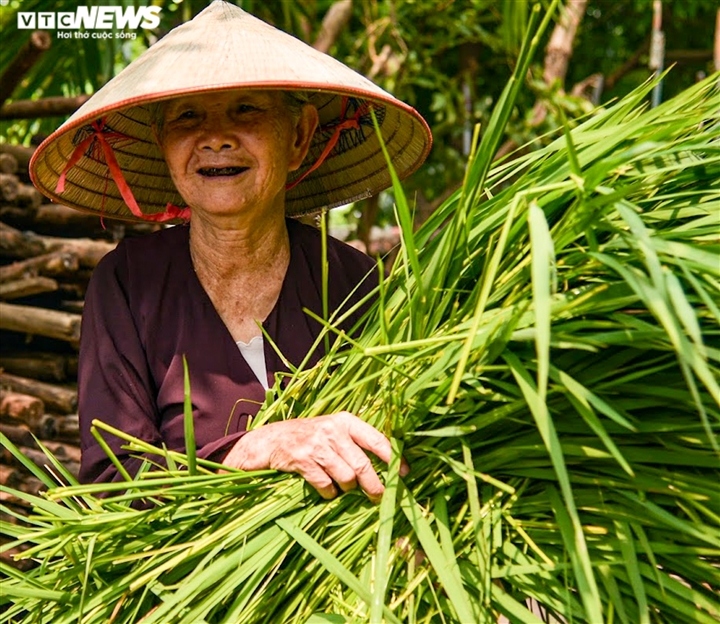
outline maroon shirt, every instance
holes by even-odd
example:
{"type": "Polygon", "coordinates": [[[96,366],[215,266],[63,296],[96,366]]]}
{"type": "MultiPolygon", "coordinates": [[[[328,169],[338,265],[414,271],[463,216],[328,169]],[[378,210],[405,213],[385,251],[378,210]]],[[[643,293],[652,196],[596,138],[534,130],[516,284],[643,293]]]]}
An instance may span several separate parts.
{"type": "MultiPolygon", "coordinates": [[[[78,381],[82,456],[80,480],[84,482],[103,482],[119,478],[117,472],[90,432],[91,420],[98,419],[143,440],[177,450],[184,450],[183,399],[183,354],[188,361],[198,455],[219,462],[245,430],[248,415],[256,414],[266,395],[194,273],[189,251],[189,227],[179,226],[146,236],[123,240],[95,269],[87,292],[83,316],[78,381]]],[[[316,229],[289,219],[290,261],[277,303],[262,326],[289,362],[298,367],[312,348],[322,326],[302,311],[306,307],[322,318],[321,234],[316,229]]],[[[328,237],[328,298],[330,311],[337,310],[359,284],[344,310],[361,299],[378,283],[374,261],[346,244],[328,237]]],[[[269,386],[273,386],[275,372],[288,370],[266,339],[264,349],[269,386]]],[[[131,474],[139,467],[140,461],[121,449],[122,441],[108,434],[102,434],[131,474]]],[[[349,331],[361,317],[359,312],[341,326],[349,331]]],[[[322,346],[312,354],[310,365],[315,364],[322,355],[322,346]]]]}

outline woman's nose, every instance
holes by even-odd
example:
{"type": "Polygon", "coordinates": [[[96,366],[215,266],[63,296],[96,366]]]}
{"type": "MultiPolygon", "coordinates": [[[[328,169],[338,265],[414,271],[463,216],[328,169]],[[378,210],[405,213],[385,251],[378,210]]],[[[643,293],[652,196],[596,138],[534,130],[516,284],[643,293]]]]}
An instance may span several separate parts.
{"type": "Polygon", "coordinates": [[[239,143],[232,120],[220,115],[208,115],[203,122],[199,143],[200,149],[216,151],[234,149],[238,147],[239,143]]]}

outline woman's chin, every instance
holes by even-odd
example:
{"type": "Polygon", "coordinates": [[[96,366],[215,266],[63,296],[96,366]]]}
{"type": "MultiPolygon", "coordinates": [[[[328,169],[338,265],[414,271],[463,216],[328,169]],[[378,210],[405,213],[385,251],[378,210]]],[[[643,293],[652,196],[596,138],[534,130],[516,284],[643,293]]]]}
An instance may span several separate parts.
{"type": "Polygon", "coordinates": [[[284,218],[284,205],[276,209],[258,202],[238,202],[236,197],[234,201],[228,201],[228,198],[218,198],[217,201],[213,201],[212,197],[206,197],[201,204],[196,204],[193,209],[193,213],[210,222],[231,222],[235,220],[243,222],[248,221],[253,222],[268,216],[276,212],[284,218]]]}

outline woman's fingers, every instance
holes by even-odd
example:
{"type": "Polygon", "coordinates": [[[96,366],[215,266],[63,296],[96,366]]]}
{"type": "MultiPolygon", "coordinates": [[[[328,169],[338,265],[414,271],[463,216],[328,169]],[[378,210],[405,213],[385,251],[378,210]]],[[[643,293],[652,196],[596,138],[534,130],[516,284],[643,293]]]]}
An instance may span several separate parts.
{"type": "Polygon", "coordinates": [[[313,467],[309,465],[305,470],[298,472],[306,481],[310,485],[325,499],[329,500],[334,498],[338,495],[338,491],[332,479],[329,475],[326,470],[316,463],[313,467]]]}
{"type": "Polygon", "coordinates": [[[352,472],[356,482],[372,501],[376,501],[380,499],[384,491],[384,487],[377,474],[369,458],[362,448],[355,443],[353,439],[348,438],[346,442],[340,445],[337,450],[337,454],[346,464],[352,472]]]}
{"type": "Polygon", "coordinates": [[[353,442],[364,449],[372,452],[379,458],[389,464],[391,454],[391,448],[389,440],[379,431],[356,416],[346,412],[337,414],[348,420],[348,433],[353,442]]]}
{"type": "Polygon", "coordinates": [[[335,484],[344,492],[357,488],[357,482],[356,473],[352,466],[347,462],[347,458],[334,453],[333,455],[322,462],[318,461],[318,465],[335,484]]]}
{"type": "Polygon", "coordinates": [[[353,450],[349,447],[343,455],[335,454],[332,459],[328,458],[314,466],[299,471],[297,472],[325,498],[334,498],[338,493],[335,483],[344,493],[354,489],[359,485],[371,500],[375,502],[379,501],[382,496],[384,488],[371,463],[363,451],[355,446],[353,450]]]}
{"type": "MultiPolygon", "coordinates": [[[[375,428],[348,412],[340,413],[309,419],[283,421],[267,425],[247,433],[238,441],[225,458],[227,464],[247,470],[273,469],[298,473],[325,498],[332,498],[338,494],[338,487],[344,492],[359,486],[374,502],[381,498],[384,488],[365,451],[370,451],[385,462],[389,462],[392,452],[389,440],[375,428]]],[[[403,459],[400,472],[404,476],[410,470],[403,459]]]]}
{"type": "MultiPolygon", "coordinates": [[[[341,413],[351,417],[349,428],[349,433],[354,442],[359,446],[374,453],[379,458],[389,464],[391,457],[391,446],[389,440],[379,431],[361,419],[349,413],[341,413]]],[[[401,476],[406,476],[409,471],[409,465],[402,457],[400,471],[401,476]]]]}

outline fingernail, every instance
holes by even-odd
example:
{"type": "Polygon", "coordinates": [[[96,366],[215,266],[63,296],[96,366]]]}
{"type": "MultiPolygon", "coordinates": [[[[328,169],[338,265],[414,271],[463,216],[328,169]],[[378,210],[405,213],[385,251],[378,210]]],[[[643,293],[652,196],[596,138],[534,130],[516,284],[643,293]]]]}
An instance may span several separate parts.
{"type": "Polygon", "coordinates": [[[408,475],[410,471],[410,467],[405,460],[402,460],[399,472],[400,476],[404,477],[408,475]]]}
{"type": "Polygon", "coordinates": [[[371,502],[375,504],[379,504],[381,502],[383,494],[384,494],[385,488],[383,487],[381,491],[379,493],[375,494],[371,494],[366,491],[365,492],[365,493],[371,502]]]}

